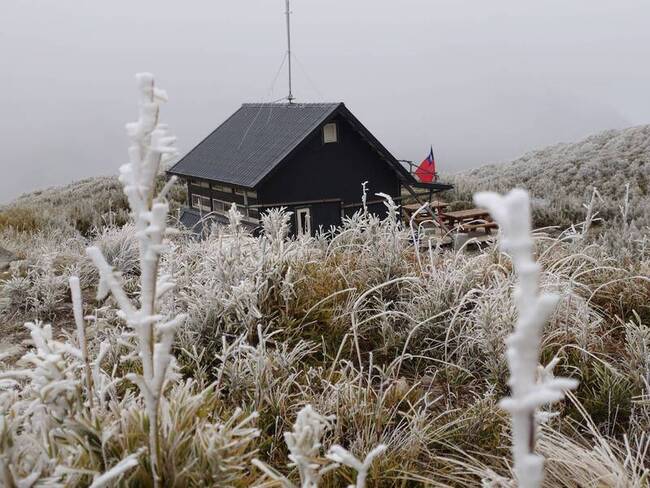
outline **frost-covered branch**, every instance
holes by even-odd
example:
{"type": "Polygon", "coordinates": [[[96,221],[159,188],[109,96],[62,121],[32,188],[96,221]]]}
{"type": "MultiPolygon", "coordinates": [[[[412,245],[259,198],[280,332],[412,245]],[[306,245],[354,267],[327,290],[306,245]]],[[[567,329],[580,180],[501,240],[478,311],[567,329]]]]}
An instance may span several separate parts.
{"type": "Polygon", "coordinates": [[[474,198],[476,204],[487,208],[501,228],[501,248],[510,255],[518,278],[514,293],[514,298],[518,316],[514,331],[507,339],[507,358],[510,374],[511,397],[502,399],[501,406],[512,415],[512,429],[514,469],[518,484],[523,488],[536,488],[542,485],[543,474],[543,458],[535,454],[536,418],[536,408],[563,399],[565,391],[577,387],[577,382],[571,379],[555,378],[548,374],[538,382],[537,378],[541,345],[542,326],[553,311],[558,299],[557,295],[541,293],[539,288],[540,268],[533,258],[533,241],[531,237],[531,219],[529,198],[527,192],[516,189],[504,196],[493,193],[477,193],[474,198]]]}
{"type": "Polygon", "coordinates": [[[85,376],[87,392],[90,407],[93,408],[93,391],[92,372],[89,359],[84,317],[83,314],[83,306],[79,278],[73,275],[69,280],[73,309],[73,313],[76,325],[79,344],[79,348],[81,352],[84,365],[85,376]]]}
{"type": "Polygon", "coordinates": [[[298,469],[302,482],[302,487],[316,487],[323,473],[320,464],[315,462],[320,453],[322,435],[331,427],[332,417],[326,417],[313,410],[311,406],[307,405],[299,412],[292,432],[284,432],[285,441],[290,452],[289,458],[298,469]]]}
{"type": "MultiPolygon", "coordinates": [[[[386,450],[386,446],[382,444],[375,448],[361,461],[348,451],[339,445],[332,445],[324,459],[321,455],[323,435],[331,428],[335,418],[334,416],[324,416],[314,410],[310,405],[306,405],[299,412],[291,432],[284,432],[285,441],[290,452],[289,458],[292,462],[288,465],[297,467],[300,478],[300,488],[317,488],[320,481],[325,474],[343,465],[350,467],[357,472],[357,479],[355,485],[351,485],[350,488],[365,488],[366,479],[371,465],[374,459],[386,450]]],[[[254,458],[253,464],[257,467],[267,476],[287,488],[297,488],[290,480],[261,461],[254,458]]]]}
{"type": "Polygon", "coordinates": [[[384,445],[380,444],[368,453],[364,460],[362,462],[349,452],[349,451],[338,445],[331,446],[326,457],[337,463],[353,468],[357,473],[356,484],[349,487],[350,488],[365,488],[367,476],[372,463],[374,459],[383,453],[388,448],[384,445]]]}
{"type": "Polygon", "coordinates": [[[142,375],[131,374],[126,376],[138,385],[144,398],[149,418],[149,446],[154,486],[160,485],[158,414],[160,400],[170,365],[173,360],[171,349],[176,329],[184,322],[185,318],[182,314],[167,320],[159,314],[158,299],[174,286],[167,275],[159,277],[159,264],[167,230],[167,217],[169,209],[165,196],[171,184],[167,184],[158,196],[154,195],[155,183],[163,158],[175,153],[173,146],[175,138],[167,135],[166,127],[159,123],[160,102],[167,100],[166,93],[155,87],[152,74],[142,73],[136,76],[139,89],[139,118],[137,122],[127,124],[126,129],[131,142],[129,149],[129,163],[120,167],[120,180],[128,199],[135,225],[139,248],[139,257],[141,270],[139,307],[133,305],[124,290],[118,273],[113,270],[97,247],[88,248],[87,253],[100,272],[99,299],[103,298],[110,292],[118,303],[121,316],[136,334],[140,359],[142,363],[142,375]]]}
{"type": "MultiPolygon", "coordinates": [[[[295,466],[298,470],[301,488],[317,488],[321,477],[327,472],[337,467],[328,463],[320,458],[322,436],[331,426],[334,417],[325,417],[314,410],[310,405],[305,405],[298,414],[292,431],[284,433],[285,441],[290,452],[289,457],[291,461],[290,466],[295,466]]],[[[259,460],[255,459],[252,463],[269,477],[278,482],[285,488],[295,488],[294,483],[259,460]]]]}
{"type": "Polygon", "coordinates": [[[103,488],[109,486],[113,486],[117,479],[118,479],[127,472],[139,464],[139,458],[142,453],[142,449],[141,449],[123,459],[110,469],[94,479],[93,483],[90,486],[90,488],[103,488]]]}
{"type": "Polygon", "coordinates": [[[595,209],[595,204],[597,199],[602,201],[602,198],[596,187],[593,187],[592,194],[590,200],[588,204],[583,204],[583,206],[586,210],[586,215],[582,231],[582,237],[586,236],[593,223],[600,219],[597,218],[598,213],[595,209]]]}

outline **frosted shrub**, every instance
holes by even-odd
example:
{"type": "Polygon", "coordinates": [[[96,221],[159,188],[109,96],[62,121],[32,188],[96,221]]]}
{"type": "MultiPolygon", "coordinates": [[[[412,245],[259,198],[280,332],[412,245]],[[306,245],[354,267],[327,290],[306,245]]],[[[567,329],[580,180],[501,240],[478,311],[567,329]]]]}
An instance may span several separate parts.
{"type": "Polygon", "coordinates": [[[217,358],[220,364],[216,367],[218,384],[228,391],[232,399],[241,404],[250,404],[257,410],[278,409],[282,401],[286,400],[287,392],[291,391],[301,373],[301,363],[315,351],[315,345],[309,342],[300,340],[293,344],[277,341],[275,337],[279,335],[281,331],[270,332],[263,330],[260,325],[257,330],[256,345],[253,346],[247,342],[245,336],[241,336],[229,344],[223,337],[221,350],[217,358]]]}
{"type": "Polygon", "coordinates": [[[294,283],[301,279],[300,269],[303,264],[322,255],[310,247],[311,239],[307,241],[287,239],[290,215],[278,209],[270,211],[263,216],[261,238],[254,238],[236,223],[241,217],[234,207],[229,213],[231,224],[216,230],[204,240],[197,242],[188,241],[176,247],[170,257],[162,263],[166,273],[173,272],[177,279],[179,293],[165,301],[165,308],[186,311],[189,318],[183,341],[198,342],[215,353],[221,349],[221,334],[227,334],[234,338],[245,332],[255,334],[257,324],[280,321],[294,297],[294,283]]]}
{"type": "Polygon", "coordinates": [[[127,224],[121,227],[106,226],[99,231],[93,242],[93,246],[98,247],[110,265],[115,268],[120,270],[123,276],[130,276],[139,274],[140,270],[138,243],[135,227],[131,224],[127,224]]]}
{"type": "Polygon", "coordinates": [[[509,288],[513,283],[509,278],[498,277],[485,289],[478,289],[476,298],[472,299],[474,306],[468,314],[463,314],[459,319],[463,329],[463,337],[469,340],[466,345],[471,347],[462,352],[460,356],[466,356],[468,361],[478,358],[482,358],[482,363],[488,372],[490,378],[494,381],[501,377],[506,368],[505,355],[505,340],[510,331],[516,315],[515,308],[510,297],[509,288]]]}
{"type": "Polygon", "coordinates": [[[364,488],[366,485],[366,480],[371,466],[375,458],[381,455],[386,450],[386,446],[380,445],[375,448],[367,454],[363,461],[358,459],[348,451],[339,445],[334,445],[329,450],[327,456],[328,458],[337,463],[351,468],[357,472],[357,477],[355,485],[350,485],[349,488],[364,488]]]}
{"type": "Polygon", "coordinates": [[[632,361],[627,365],[629,369],[638,379],[645,388],[648,394],[650,394],[650,327],[642,322],[637,313],[634,319],[625,324],[625,346],[632,361]]]}
{"type": "Polygon", "coordinates": [[[404,252],[410,248],[410,233],[402,227],[401,222],[397,217],[399,208],[388,195],[378,194],[385,199],[384,203],[387,209],[387,217],[383,220],[373,214],[362,209],[351,216],[344,218],[342,227],[333,234],[327,253],[340,252],[353,253],[362,262],[368,266],[363,271],[369,275],[361,278],[371,284],[379,284],[401,274],[404,270],[404,252]]]}
{"type": "Polygon", "coordinates": [[[199,341],[206,346],[216,341],[215,347],[220,347],[220,335],[224,333],[238,335],[244,330],[253,330],[261,316],[258,306],[261,287],[264,276],[261,269],[263,257],[258,246],[253,242],[250,236],[242,235],[237,237],[214,234],[200,242],[190,242],[174,251],[169,260],[163,263],[164,272],[173,272],[177,278],[179,293],[166,299],[165,308],[182,310],[188,313],[188,340],[199,341]],[[176,263],[185,263],[179,267],[176,263]],[[194,259],[198,255],[202,259],[194,259]]]}
{"type": "Polygon", "coordinates": [[[28,278],[14,273],[10,278],[3,283],[3,294],[5,298],[0,304],[0,309],[3,314],[8,314],[15,310],[27,311],[29,308],[29,296],[31,289],[31,283],[28,278]]]}
{"type": "Polygon", "coordinates": [[[35,349],[28,352],[19,360],[18,365],[25,368],[8,371],[0,374],[0,406],[2,410],[0,417],[0,467],[4,467],[0,474],[4,486],[29,486],[41,477],[42,472],[53,471],[57,466],[48,453],[65,451],[64,445],[58,445],[56,434],[63,423],[81,408],[83,403],[82,395],[83,387],[81,381],[82,353],[69,343],[61,342],[54,339],[51,325],[38,322],[24,324],[28,329],[35,349]]]}
{"type": "Polygon", "coordinates": [[[38,322],[24,324],[30,331],[31,338],[35,347],[35,351],[30,351],[23,356],[20,362],[25,365],[27,369],[10,371],[5,376],[19,379],[24,378],[28,380],[27,384],[22,386],[24,399],[29,403],[25,410],[25,415],[32,417],[32,422],[47,430],[49,416],[58,421],[63,420],[69,413],[72,404],[78,401],[81,388],[79,381],[80,377],[82,355],[80,351],[69,344],[57,341],[53,338],[51,324],[44,325],[38,322]]]}
{"type": "Polygon", "coordinates": [[[27,302],[38,317],[46,317],[54,313],[57,307],[63,300],[67,292],[66,281],[66,277],[55,272],[51,266],[39,269],[31,268],[27,274],[27,279],[33,284],[27,302]]]}
{"type": "Polygon", "coordinates": [[[602,335],[604,320],[597,310],[591,307],[586,299],[566,285],[555,289],[562,294],[554,312],[549,318],[545,343],[552,343],[559,340],[573,342],[583,353],[583,357],[586,352],[601,349],[603,344],[602,335]]]}
{"type": "MultiPolygon", "coordinates": [[[[31,318],[35,317],[46,320],[65,312],[63,304],[67,296],[67,278],[70,273],[82,273],[88,283],[89,261],[83,255],[85,240],[77,236],[71,236],[66,232],[54,230],[50,233],[39,233],[32,236],[31,242],[23,244],[24,248],[21,253],[25,259],[12,262],[10,268],[10,274],[3,291],[8,300],[5,306],[4,314],[14,313],[31,318]]],[[[96,277],[94,269],[91,276],[96,277]]]]}
{"type": "MultiPolygon", "coordinates": [[[[357,481],[351,488],[365,488],[367,475],[372,461],[386,449],[383,445],[378,446],[367,455],[364,461],[360,461],[348,451],[339,445],[332,445],[324,458],[323,453],[322,439],[325,433],[330,430],[335,419],[333,416],[326,417],[315,411],[310,405],[306,405],[299,411],[292,431],[283,433],[289,452],[290,466],[296,467],[299,476],[301,488],[317,488],[323,476],[342,465],[348,466],[357,472],[357,481]]],[[[297,487],[289,479],[273,470],[259,460],[253,460],[254,464],[268,476],[287,488],[297,487]]]]}
{"type": "Polygon", "coordinates": [[[7,305],[7,312],[15,310],[24,314],[32,313],[41,318],[47,318],[53,315],[64,299],[67,293],[66,278],[55,270],[50,257],[45,257],[29,267],[25,273],[16,272],[5,282],[4,291],[9,301],[7,305]]]}
{"type": "MultiPolygon", "coordinates": [[[[325,432],[331,427],[332,417],[324,417],[313,410],[309,404],[299,411],[292,431],[284,434],[285,441],[290,452],[289,458],[298,471],[301,482],[301,487],[308,488],[316,488],[322,476],[333,467],[325,465],[325,460],[319,460],[322,448],[321,440],[325,432]]],[[[286,483],[285,479],[279,478],[286,483]]]]}
{"type": "Polygon", "coordinates": [[[262,214],[261,219],[262,226],[264,237],[269,243],[276,254],[281,253],[290,230],[291,213],[283,211],[285,210],[275,208],[274,209],[270,209],[262,214]]]}

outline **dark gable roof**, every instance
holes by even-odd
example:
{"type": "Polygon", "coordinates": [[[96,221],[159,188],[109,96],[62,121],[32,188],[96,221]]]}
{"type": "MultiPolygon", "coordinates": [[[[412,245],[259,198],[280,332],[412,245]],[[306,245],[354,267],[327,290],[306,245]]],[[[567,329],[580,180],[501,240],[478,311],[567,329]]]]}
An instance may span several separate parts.
{"type": "Polygon", "coordinates": [[[171,168],[167,173],[217,181],[252,188],[278,164],[342,104],[336,103],[301,104],[272,104],[245,104],[171,168]]]}
{"type": "Polygon", "coordinates": [[[409,174],[397,161],[349,111],[343,103],[277,104],[245,104],[172,167],[167,173],[187,177],[192,177],[252,188],[259,184],[265,177],[309,136],[324,123],[337,114],[342,114],[361,135],[398,173],[403,179],[412,180],[409,174]]]}

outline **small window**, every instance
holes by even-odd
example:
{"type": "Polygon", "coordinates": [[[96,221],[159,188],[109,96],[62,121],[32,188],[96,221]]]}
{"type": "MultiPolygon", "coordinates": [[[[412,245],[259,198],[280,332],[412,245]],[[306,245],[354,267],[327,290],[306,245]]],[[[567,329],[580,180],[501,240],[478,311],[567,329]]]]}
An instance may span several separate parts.
{"type": "Polygon", "coordinates": [[[246,194],[248,198],[257,199],[257,192],[255,191],[246,191],[246,194]]]}
{"type": "Polygon", "coordinates": [[[210,199],[201,195],[193,194],[192,197],[192,207],[204,211],[209,212],[212,210],[210,206],[210,199]]]}
{"type": "Polygon", "coordinates": [[[311,235],[311,213],[309,208],[300,208],[296,210],[297,234],[300,236],[311,235]]]}
{"type": "Polygon", "coordinates": [[[216,184],[212,184],[212,189],[223,193],[232,193],[232,188],[228,186],[216,184]]]}
{"type": "Polygon", "coordinates": [[[323,126],[323,143],[333,143],[337,142],[337,123],[329,123],[323,126]]]}
{"type": "Polygon", "coordinates": [[[227,205],[225,202],[215,199],[212,200],[213,204],[213,208],[215,212],[221,213],[225,213],[227,210],[227,205]]]}
{"type": "Polygon", "coordinates": [[[210,183],[205,181],[197,180],[193,180],[192,183],[195,186],[204,188],[208,188],[210,187],[210,183]]]}

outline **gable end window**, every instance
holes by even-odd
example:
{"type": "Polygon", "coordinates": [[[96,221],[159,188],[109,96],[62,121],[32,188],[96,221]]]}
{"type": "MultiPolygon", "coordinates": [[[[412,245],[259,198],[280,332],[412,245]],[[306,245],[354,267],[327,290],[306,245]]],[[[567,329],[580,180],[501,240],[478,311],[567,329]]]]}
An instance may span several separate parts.
{"type": "Polygon", "coordinates": [[[337,126],[338,125],[334,122],[323,125],[323,143],[335,143],[338,141],[337,126]]]}

